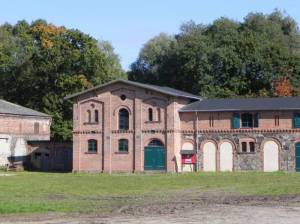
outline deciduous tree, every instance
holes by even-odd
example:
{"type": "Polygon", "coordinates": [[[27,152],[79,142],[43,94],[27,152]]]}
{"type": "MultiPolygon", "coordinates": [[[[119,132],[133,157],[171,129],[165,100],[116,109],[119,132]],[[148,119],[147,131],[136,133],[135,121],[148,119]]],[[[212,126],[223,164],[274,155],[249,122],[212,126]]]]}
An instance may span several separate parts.
{"type": "Polygon", "coordinates": [[[71,138],[71,131],[72,107],[71,102],[62,100],[66,95],[83,90],[94,85],[101,84],[110,80],[121,77],[126,78],[126,74],[122,69],[118,57],[113,51],[112,46],[108,43],[99,47],[98,41],[92,37],[78,30],[59,27],[42,20],[37,20],[29,24],[25,21],[20,21],[15,25],[5,24],[0,27],[0,96],[5,99],[49,114],[53,116],[52,137],[58,140],[66,140],[71,138]]]}

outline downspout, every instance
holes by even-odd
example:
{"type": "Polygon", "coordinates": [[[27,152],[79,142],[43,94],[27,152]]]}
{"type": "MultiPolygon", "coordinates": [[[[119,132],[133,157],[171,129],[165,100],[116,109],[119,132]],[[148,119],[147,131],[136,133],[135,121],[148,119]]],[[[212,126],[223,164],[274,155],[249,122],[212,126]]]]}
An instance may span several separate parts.
{"type": "Polygon", "coordinates": [[[199,143],[198,134],[198,113],[197,111],[195,112],[196,118],[196,171],[200,170],[199,169],[198,156],[199,143]]]}
{"type": "Polygon", "coordinates": [[[132,121],[133,125],[133,159],[132,157],[133,161],[132,168],[132,173],[135,173],[136,165],[136,131],[137,133],[136,126],[136,101],[135,103],[136,99],[136,97],[133,102],[133,113],[132,117],[133,123],[132,121]]]}

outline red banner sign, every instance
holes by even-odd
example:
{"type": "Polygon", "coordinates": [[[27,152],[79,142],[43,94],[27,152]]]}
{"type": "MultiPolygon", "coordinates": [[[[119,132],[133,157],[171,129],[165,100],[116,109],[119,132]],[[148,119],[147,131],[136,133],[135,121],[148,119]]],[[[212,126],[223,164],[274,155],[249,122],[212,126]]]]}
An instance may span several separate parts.
{"type": "Polygon", "coordinates": [[[194,154],[183,154],[182,157],[182,164],[195,164],[196,162],[196,155],[194,154]]]}

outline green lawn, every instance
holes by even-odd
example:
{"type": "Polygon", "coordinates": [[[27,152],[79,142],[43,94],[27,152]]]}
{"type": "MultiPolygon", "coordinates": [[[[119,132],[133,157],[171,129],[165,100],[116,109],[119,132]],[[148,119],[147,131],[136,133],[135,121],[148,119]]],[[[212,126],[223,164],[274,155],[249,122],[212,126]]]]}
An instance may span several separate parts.
{"type": "Polygon", "coordinates": [[[159,197],[167,192],[171,193],[173,190],[194,189],[206,191],[211,189],[223,191],[234,192],[245,195],[275,195],[300,194],[300,173],[256,173],[252,172],[246,173],[199,173],[183,174],[179,175],[175,174],[115,174],[111,175],[105,174],[67,173],[69,174],[57,173],[39,173],[21,172],[14,175],[16,176],[0,176],[0,213],[43,212],[82,212],[109,211],[117,206],[128,203],[134,203],[139,200],[147,200],[147,197],[159,197]]]}

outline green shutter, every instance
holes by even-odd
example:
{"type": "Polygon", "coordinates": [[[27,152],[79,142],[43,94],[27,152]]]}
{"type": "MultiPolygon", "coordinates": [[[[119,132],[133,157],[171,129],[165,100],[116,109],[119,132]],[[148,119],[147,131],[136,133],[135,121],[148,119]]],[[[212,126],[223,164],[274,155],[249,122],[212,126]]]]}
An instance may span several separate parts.
{"type": "Polygon", "coordinates": [[[293,122],[294,128],[300,128],[300,113],[295,113],[294,116],[294,121],[293,122]]]}
{"type": "Polygon", "coordinates": [[[255,113],[254,116],[254,127],[259,127],[259,113],[255,113]]]}
{"type": "Polygon", "coordinates": [[[295,158],[296,162],[295,167],[296,165],[296,171],[299,172],[300,172],[300,142],[298,142],[297,144],[296,142],[295,151],[295,158]]]}
{"type": "Polygon", "coordinates": [[[232,118],[232,128],[236,129],[240,128],[240,117],[239,113],[233,113],[232,118]]]}

